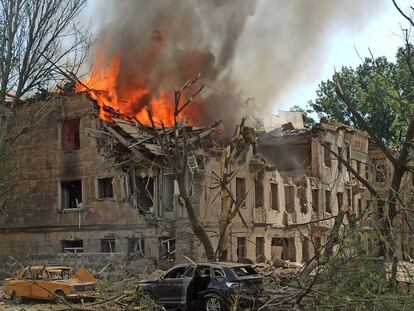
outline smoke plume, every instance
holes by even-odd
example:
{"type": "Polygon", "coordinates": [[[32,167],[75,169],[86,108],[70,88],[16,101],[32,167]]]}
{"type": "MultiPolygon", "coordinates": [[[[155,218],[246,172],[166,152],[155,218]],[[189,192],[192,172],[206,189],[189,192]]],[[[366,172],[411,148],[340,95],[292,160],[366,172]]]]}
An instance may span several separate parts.
{"type": "MultiPolygon", "coordinates": [[[[132,89],[146,86],[150,88],[151,96],[156,96],[162,90],[173,93],[173,88],[181,86],[185,81],[201,73],[206,88],[202,95],[191,107],[189,113],[195,125],[206,125],[215,120],[223,120],[226,127],[231,129],[245,111],[246,98],[253,97],[260,109],[267,110],[283,88],[293,86],[300,77],[313,74],[319,68],[324,56],[323,51],[327,46],[329,36],[333,36],[335,31],[358,29],[378,10],[378,3],[373,0],[321,0],[317,1],[301,0],[266,0],[260,1],[238,0],[124,0],[120,1],[98,1],[100,23],[95,52],[101,54],[108,63],[114,56],[120,58],[116,87],[120,98],[132,89]]],[[[138,111],[151,100],[145,97],[135,104],[138,111]]]]}

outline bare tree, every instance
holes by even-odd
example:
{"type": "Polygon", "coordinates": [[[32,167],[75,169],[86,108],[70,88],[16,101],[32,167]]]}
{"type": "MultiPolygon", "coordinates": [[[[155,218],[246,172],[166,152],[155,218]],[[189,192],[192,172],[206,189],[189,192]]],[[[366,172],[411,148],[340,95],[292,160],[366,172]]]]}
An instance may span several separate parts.
{"type": "Polygon", "coordinates": [[[89,44],[89,33],[75,23],[75,19],[86,5],[86,0],[0,0],[0,177],[0,212],[4,214],[7,203],[13,196],[13,190],[16,183],[16,169],[13,163],[14,141],[26,131],[40,123],[53,109],[53,95],[47,94],[45,90],[58,85],[61,80],[68,77],[61,73],[76,73],[87,55],[89,44]],[[24,99],[40,91],[46,94],[43,98],[44,104],[23,123],[20,128],[14,128],[12,134],[10,130],[14,111],[17,103],[30,104],[24,99]]]}
{"type": "MultiPolygon", "coordinates": [[[[208,260],[212,261],[218,259],[223,260],[227,260],[227,252],[230,242],[230,237],[229,226],[234,218],[238,215],[243,220],[240,209],[245,203],[247,192],[241,197],[237,198],[231,190],[230,184],[240,169],[250,162],[252,150],[250,141],[244,139],[245,132],[244,119],[237,128],[234,137],[228,146],[223,147],[221,166],[219,173],[212,172],[213,184],[210,190],[218,192],[213,202],[219,197],[221,205],[221,212],[219,216],[219,240],[215,251],[210,237],[207,233],[204,226],[200,220],[200,216],[197,209],[194,205],[191,195],[191,184],[189,176],[191,173],[189,169],[189,144],[185,121],[181,114],[184,110],[203,89],[205,86],[200,86],[182,104],[183,93],[192,89],[201,76],[188,81],[179,89],[174,92],[174,122],[171,128],[166,129],[163,123],[156,124],[152,115],[151,106],[147,109],[153,132],[162,151],[166,155],[168,162],[168,166],[172,171],[178,184],[180,196],[180,200],[185,207],[194,233],[203,245],[208,260]]],[[[215,123],[213,127],[218,126],[215,123]]]]}
{"type": "Polygon", "coordinates": [[[231,190],[230,184],[240,170],[244,168],[249,164],[251,157],[251,152],[249,155],[250,143],[244,139],[243,134],[245,134],[247,128],[244,126],[245,120],[244,118],[241,123],[237,128],[233,140],[229,145],[223,149],[220,172],[219,174],[213,172],[213,185],[212,190],[219,190],[216,196],[220,196],[221,210],[219,217],[219,238],[215,254],[216,259],[224,261],[228,259],[228,251],[231,245],[230,224],[235,217],[239,216],[246,228],[249,229],[240,212],[240,208],[244,206],[248,192],[241,194],[241,197],[237,197],[231,190]]]}
{"type": "Polygon", "coordinates": [[[167,135],[165,126],[161,122],[162,135],[158,130],[159,126],[156,125],[152,114],[151,107],[148,107],[147,112],[158,143],[162,151],[166,156],[170,167],[177,181],[181,200],[186,209],[193,231],[203,246],[208,260],[213,261],[215,258],[215,252],[210,238],[200,220],[200,217],[193,203],[191,196],[190,185],[188,179],[189,170],[188,163],[188,144],[186,131],[186,127],[180,124],[180,117],[183,110],[193,101],[194,97],[202,91],[204,86],[199,87],[183,104],[182,99],[183,92],[188,90],[192,86],[199,80],[200,76],[196,78],[188,81],[179,89],[175,90],[174,95],[174,123],[171,130],[173,134],[171,141],[169,139],[170,135],[167,135]]]}
{"type": "Polygon", "coordinates": [[[12,109],[25,96],[31,94],[38,89],[46,89],[55,85],[62,76],[56,68],[58,67],[69,72],[76,72],[87,54],[89,43],[89,34],[75,24],[75,19],[86,5],[86,0],[0,0],[0,132],[0,148],[6,139],[6,134],[12,109]]]}

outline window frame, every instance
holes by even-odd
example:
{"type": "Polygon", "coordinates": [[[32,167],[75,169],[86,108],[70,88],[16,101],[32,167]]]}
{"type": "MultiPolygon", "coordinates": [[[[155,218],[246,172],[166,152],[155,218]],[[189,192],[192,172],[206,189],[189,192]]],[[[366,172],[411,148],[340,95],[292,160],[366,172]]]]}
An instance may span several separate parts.
{"type": "Polygon", "coordinates": [[[325,212],[331,214],[332,212],[332,204],[331,206],[332,198],[332,191],[330,190],[325,190],[325,194],[324,192],[325,198],[325,212]]]}
{"type": "Polygon", "coordinates": [[[280,211],[280,204],[279,188],[278,183],[272,182],[270,182],[270,190],[271,204],[271,209],[275,211],[280,211]],[[275,199],[277,200],[274,200],[275,199]]]}
{"type": "Polygon", "coordinates": [[[82,239],[76,239],[72,240],[61,240],[61,245],[62,253],[71,253],[76,254],[85,252],[84,251],[84,244],[82,239]],[[70,242],[74,243],[79,242],[77,243],[81,242],[81,246],[66,246],[63,244],[70,242]],[[73,251],[66,251],[68,250],[75,250],[73,251]]]}
{"type": "Polygon", "coordinates": [[[288,213],[293,213],[295,210],[295,189],[293,185],[287,184],[285,186],[284,184],[285,203],[285,208],[288,213]]]}
{"type": "Polygon", "coordinates": [[[145,238],[129,237],[128,239],[127,237],[128,245],[128,258],[131,259],[131,258],[138,259],[145,258],[145,238]],[[131,252],[131,243],[136,243],[134,242],[138,243],[140,252],[131,252]]]}
{"type": "Polygon", "coordinates": [[[114,238],[104,238],[100,239],[100,252],[106,254],[111,254],[116,253],[116,239],[114,238]],[[107,243],[108,243],[109,247],[109,252],[104,251],[104,244],[107,243]],[[113,243],[113,248],[112,246],[113,243]]]}
{"type": "Polygon", "coordinates": [[[85,209],[84,208],[84,191],[83,187],[84,187],[83,179],[79,178],[80,179],[60,180],[58,184],[59,202],[59,210],[62,212],[74,212],[85,209]],[[67,204],[71,204],[69,198],[70,200],[69,193],[70,195],[68,188],[71,186],[64,187],[64,183],[65,184],[75,183],[73,182],[80,182],[80,194],[81,200],[77,206],[78,207],[73,208],[67,207],[67,204]]]}
{"type": "Polygon", "coordinates": [[[115,199],[114,188],[114,177],[110,176],[105,176],[101,177],[97,177],[96,180],[96,199],[99,200],[111,200],[115,199]],[[108,180],[110,179],[111,191],[111,196],[102,196],[101,193],[101,189],[104,190],[103,192],[107,191],[103,189],[105,189],[105,185],[102,185],[102,189],[101,186],[101,182],[105,182],[103,181],[108,180]]]}
{"type": "Polygon", "coordinates": [[[247,238],[245,237],[237,237],[236,244],[236,254],[238,258],[246,258],[247,256],[247,238]],[[240,249],[244,250],[243,251],[242,257],[240,254],[240,249]],[[239,241],[244,241],[244,243],[242,244],[239,243],[239,241]]]}
{"type": "Polygon", "coordinates": [[[180,279],[184,279],[186,275],[187,269],[189,267],[185,266],[180,266],[182,267],[177,267],[170,270],[165,273],[164,278],[165,280],[180,279]],[[182,274],[182,277],[177,277],[171,278],[173,277],[167,277],[167,275],[175,271],[179,270],[182,269],[184,270],[182,274]]]}
{"type": "Polygon", "coordinates": [[[174,237],[160,237],[159,239],[159,243],[160,251],[162,251],[162,254],[160,254],[161,259],[168,260],[175,260],[176,256],[176,238],[174,237]],[[164,245],[168,245],[166,249],[165,250],[164,245]]]}
{"type": "Polygon", "coordinates": [[[246,208],[247,206],[246,202],[247,200],[247,181],[245,177],[236,177],[235,180],[235,188],[236,194],[235,192],[236,200],[236,206],[238,206],[241,208],[246,208]],[[240,203],[243,198],[244,200],[242,204],[240,203]],[[243,192],[240,194],[239,196],[239,192],[243,192]]]}
{"type": "Polygon", "coordinates": [[[61,137],[61,150],[65,152],[75,152],[81,149],[81,137],[80,133],[81,123],[81,119],[82,118],[79,117],[75,118],[70,118],[64,119],[62,122],[61,137]],[[65,133],[67,137],[69,134],[70,136],[74,136],[74,145],[73,149],[71,148],[67,148],[67,146],[65,143],[66,140],[65,133]],[[71,122],[73,125],[76,121],[77,124],[75,125],[77,128],[77,132],[75,129],[74,133],[70,132],[66,133],[65,127],[72,127],[71,122]]]}

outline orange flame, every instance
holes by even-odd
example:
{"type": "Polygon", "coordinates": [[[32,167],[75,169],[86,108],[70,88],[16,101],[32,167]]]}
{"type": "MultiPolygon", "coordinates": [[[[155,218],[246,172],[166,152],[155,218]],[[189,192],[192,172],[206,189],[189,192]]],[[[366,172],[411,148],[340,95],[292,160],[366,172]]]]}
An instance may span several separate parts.
{"type": "Polygon", "coordinates": [[[106,66],[102,54],[97,54],[95,65],[90,76],[80,83],[75,86],[75,92],[86,92],[100,105],[99,117],[104,120],[109,120],[102,108],[105,106],[110,107],[123,114],[132,115],[145,125],[151,125],[146,107],[151,107],[154,122],[159,124],[163,123],[166,127],[173,124],[173,116],[174,108],[172,99],[168,98],[165,91],[160,91],[157,98],[152,95],[148,86],[142,87],[137,87],[133,83],[125,89],[125,87],[121,90],[118,89],[118,76],[120,68],[121,59],[117,57],[112,58],[106,66]]]}

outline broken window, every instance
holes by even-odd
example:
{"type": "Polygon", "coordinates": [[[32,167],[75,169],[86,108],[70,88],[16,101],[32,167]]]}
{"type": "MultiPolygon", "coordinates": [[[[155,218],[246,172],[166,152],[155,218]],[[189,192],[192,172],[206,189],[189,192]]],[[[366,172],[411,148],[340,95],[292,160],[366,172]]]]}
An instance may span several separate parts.
{"type": "Polygon", "coordinates": [[[377,202],[378,208],[377,206],[378,211],[377,211],[379,218],[383,219],[384,213],[385,201],[383,200],[378,200],[378,204],[377,202]]]}
{"type": "Polygon", "coordinates": [[[101,245],[101,253],[115,253],[115,240],[114,238],[111,238],[107,239],[101,239],[100,243],[101,245]]]}
{"type": "Polygon", "coordinates": [[[27,280],[33,280],[34,278],[34,271],[28,270],[25,272],[24,273],[22,277],[22,279],[27,280]]]}
{"type": "Polygon", "coordinates": [[[185,267],[179,267],[172,270],[165,274],[164,279],[175,279],[184,278],[187,267],[183,266],[185,267]]]}
{"type": "Polygon", "coordinates": [[[242,178],[236,177],[236,206],[239,207],[245,207],[246,189],[246,182],[245,178],[242,178]]]}
{"type": "Polygon", "coordinates": [[[174,209],[175,182],[176,184],[175,180],[174,175],[168,174],[170,175],[164,175],[163,178],[163,205],[166,211],[173,211],[174,209]]]}
{"type": "Polygon", "coordinates": [[[337,159],[338,163],[338,171],[341,172],[342,168],[342,161],[341,163],[340,159],[343,159],[343,149],[340,147],[338,147],[338,154],[339,158],[337,159]]]}
{"type": "Polygon", "coordinates": [[[279,211],[279,199],[278,188],[278,184],[272,183],[271,184],[271,207],[274,211],[275,210],[279,211]]]}
{"type": "Polygon", "coordinates": [[[352,196],[351,189],[346,189],[347,199],[347,203],[349,208],[352,209],[352,196]]]}
{"type": "Polygon", "coordinates": [[[62,240],[61,242],[62,248],[62,252],[65,253],[83,253],[83,240],[62,240]]]}
{"type": "Polygon", "coordinates": [[[97,179],[98,187],[98,198],[100,199],[109,198],[113,198],[113,179],[112,177],[109,177],[105,178],[99,178],[97,179]]]}
{"type": "Polygon", "coordinates": [[[68,210],[73,209],[82,208],[82,181],[80,180],[74,180],[70,181],[67,181],[61,182],[61,206],[62,210],[68,210]]]}
{"type": "Polygon", "coordinates": [[[306,188],[302,187],[301,186],[298,190],[299,200],[301,211],[302,213],[306,213],[308,212],[307,207],[306,192],[306,188]]]}
{"type": "Polygon", "coordinates": [[[351,158],[351,147],[349,144],[346,148],[346,161],[347,159],[348,163],[352,163],[350,162],[351,158]]]}
{"type": "Polygon", "coordinates": [[[312,208],[314,212],[318,212],[319,208],[319,189],[312,189],[312,208]]]}
{"type": "Polygon", "coordinates": [[[373,175],[374,173],[375,178],[375,182],[384,182],[386,179],[386,170],[385,161],[381,159],[374,159],[372,165],[373,175]]]}
{"type": "Polygon", "coordinates": [[[62,133],[63,139],[63,150],[67,151],[71,151],[80,149],[80,140],[79,129],[80,119],[67,119],[69,120],[64,120],[62,133]]]}
{"type": "Polygon", "coordinates": [[[145,247],[144,241],[146,240],[143,238],[129,238],[128,241],[128,257],[130,260],[134,260],[139,258],[143,258],[145,253],[144,251],[145,247]]]}
{"type": "Polygon", "coordinates": [[[173,238],[160,238],[160,255],[161,259],[164,259],[175,260],[175,239],[173,238]]]}
{"type": "Polygon", "coordinates": [[[261,263],[265,262],[264,245],[264,237],[256,237],[256,262],[261,263]]]}
{"type": "Polygon", "coordinates": [[[337,199],[338,209],[341,209],[343,205],[343,193],[341,192],[337,192],[337,199]]]}
{"type": "Polygon", "coordinates": [[[288,260],[295,261],[296,257],[295,243],[294,238],[281,238],[273,237],[272,240],[271,245],[274,246],[278,246],[283,248],[281,258],[283,260],[288,260]]]}
{"type": "Polygon", "coordinates": [[[153,204],[154,192],[154,179],[151,177],[136,177],[135,180],[136,189],[137,203],[137,207],[142,213],[149,212],[151,207],[153,207],[154,203],[153,204]]]}
{"type": "Polygon", "coordinates": [[[303,237],[301,242],[302,246],[302,262],[306,262],[310,260],[309,247],[309,242],[307,238],[305,237],[303,237]]]}
{"type": "Polygon", "coordinates": [[[331,167],[331,154],[329,150],[331,150],[331,143],[326,142],[325,144],[326,146],[323,151],[324,157],[324,162],[325,166],[330,167],[331,167]]]}
{"type": "Polygon", "coordinates": [[[213,268],[212,271],[213,277],[220,278],[224,278],[225,276],[225,274],[222,268],[213,268]]]}
{"type": "Polygon", "coordinates": [[[325,192],[325,210],[327,213],[331,213],[332,212],[331,209],[331,191],[327,190],[325,192]]]}
{"type": "MultiPolygon", "coordinates": [[[[264,205],[264,189],[263,184],[261,181],[255,180],[255,207],[258,208],[263,207],[264,205]]],[[[272,207],[273,209],[273,206],[272,207]]]]}
{"type": "Polygon", "coordinates": [[[362,211],[362,201],[360,197],[357,202],[357,214],[358,216],[361,215],[362,211]]]}
{"type": "Polygon", "coordinates": [[[286,211],[291,212],[293,212],[295,207],[294,198],[294,187],[290,185],[286,185],[284,188],[285,192],[285,199],[286,211]]]}
{"type": "Polygon", "coordinates": [[[245,237],[237,237],[237,254],[238,258],[245,258],[247,256],[246,239],[245,237]]]}

